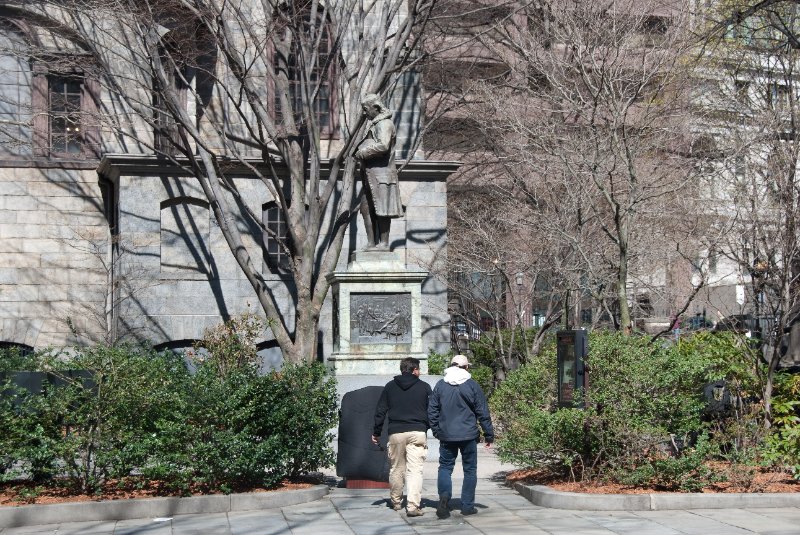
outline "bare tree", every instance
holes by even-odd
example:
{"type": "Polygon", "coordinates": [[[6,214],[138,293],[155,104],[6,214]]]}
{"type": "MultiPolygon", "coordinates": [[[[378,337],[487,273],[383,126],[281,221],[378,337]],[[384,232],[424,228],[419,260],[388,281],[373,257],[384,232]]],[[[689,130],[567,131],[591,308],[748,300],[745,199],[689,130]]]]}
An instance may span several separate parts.
{"type": "Polygon", "coordinates": [[[449,210],[449,229],[451,237],[448,250],[448,278],[451,292],[463,305],[465,318],[474,321],[480,318],[489,318],[498,361],[494,363],[496,379],[501,382],[508,372],[525,363],[532,355],[538,353],[547,330],[558,322],[562,313],[558,269],[548,244],[538,236],[530,235],[530,221],[525,221],[517,200],[508,197],[504,191],[482,188],[477,191],[456,191],[451,194],[449,210]],[[525,328],[525,314],[532,314],[531,303],[542,307],[543,314],[538,329],[531,338],[525,328]]]}
{"type": "MultiPolygon", "coordinates": [[[[481,146],[474,154],[475,171],[465,180],[473,184],[489,182],[518,204],[504,212],[518,219],[517,234],[548,248],[539,251],[552,265],[549,285],[563,294],[570,319],[581,309],[578,304],[590,299],[599,313],[612,319],[616,327],[629,334],[633,328],[633,312],[637,303],[635,286],[658,286],[654,271],[665,272],[663,257],[699,230],[672,224],[676,217],[696,216],[696,207],[688,205],[687,189],[698,170],[692,155],[693,134],[689,94],[691,75],[688,3],[677,1],[627,1],[536,0],[522,3],[478,3],[473,10],[482,23],[459,23],[452,49],[478,64],[490,57],[505,67],[469,83],[469,91],[459,94],[462,105],[459,117],[467,117],[478,134],[466,139],[481,146]]],[[[455,102],[457,93],[449,92],[445,98],[455,102]]]]}
{"type": "Polygon", "coordinates": [[[800,243],[798,239],[800,216],[800,182],[797,175],[800,153],[798,144],[800,113],[800,47],[797,40],[798,3],[793,1],[763,1],[759,2],[730,2],[707,11],[706,71],[709,75],[708,107],[714,109],[717,121],[709,126],[719,147],[715,188],[717,195],[713,220],[714,228],[725,229],[727,238],[720,249],[720,254],[737,267],[739,285],[746,290],[741,301],[743,311],[754,315],[754,325],[749,325],[758,340],[758,356],[766,361],[766,371],[761,381],[766,425],[770,425],[774,375],[787,353],[789,335],[800,314],[800,243]]]}
{"type": "MultiPolygon", "coordinates": [[[[329,287],[326,275],[336,267],[347,226],[358,210],[356,161],[352,157],[366,120],[359,101],[367,93],[389,94],[402,73],[413,64],[417,40],[423,32],[433,0],[336,1],[300,0],[229,1],[207,0],[88,0],[77,2],[36,0],[2,3],[3,14],[45,30],[55,37],[45,40],[32,57],[52,69],[69,72],[64,63],[80,61],[80,69],[97,82],[95,119],[104,146],[157,154],[197,182],[233,256],[252,287],[287,362],[305,362],[315,359],[320,311],[329,287]],[[247,228],[256,228],[278,239],[285,254],[296,315],[293,322],[282,314],[273,288],[264,279],[248,245],[247,228]],[[277,204],[286,224],[287,236],[277,236],[248,205],[234,179],[243,168],[263,184],[277,204]],[[78,53],[58,54],[63,46],[78,53]]],[[[100,138],[89,140],[100,150],[100,138]]]]}

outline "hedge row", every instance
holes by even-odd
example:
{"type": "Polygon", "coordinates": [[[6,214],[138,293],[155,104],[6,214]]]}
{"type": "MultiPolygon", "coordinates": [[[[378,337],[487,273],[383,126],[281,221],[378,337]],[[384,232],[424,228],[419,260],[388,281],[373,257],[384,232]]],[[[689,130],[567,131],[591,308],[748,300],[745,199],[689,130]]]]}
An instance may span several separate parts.
{"type": "Polygon", "coordinates": [[[587,365],[590,386],[584,397],[586,409],[556,408],[556,352],[546,350],[511,375],[499,387],[491,399],[492,412],[502,433],[497,447],[501,458],[520,466],[536,467],[583,480],[607,480],[630,485],[654,486],[669,490],[695,491],[719,480],[723,473],[713,468],[715,460],[733,468],[739,478],[752,478],[760,464],[800,472],[800,422],[797,398],[786,385],[800,390],[800,381],[780,379],[775,403],[784,418],[770,430],[764,429],[758,382],[763,372],[763,363],[731,333],[701,333],[673,344],[653,343],[646,337],[596,332],[590,335],[590,350],[587,365]],[[723,402],[708,403],[709,383],[724,384],[723,402]]]}
{"type": "MultiPolygon", "coordinates": [[[[252,365],[220,367],[213,357],[197,362],[190,374],[182,356],[129,346],[115,347],[98,346],[74,351],[68,359],[57,356],[27,358],[26,368],[50,372],[40,394],[14,386],[14,374],[6,373],[0,401],[0,473],[1,479],[32,478],[35,482],[65,481],[88,493],[98,491],[106,482],[134,475],[145,484],[157,482],[173,491],[229,491],[250,486],[272,486],[284,479],[328,465],[333,461],[329,432],[336,424],[336,385],[321,365],[284,367],[281,371],[260,375],[252,365]],[[67,369],[88,370],[82,373],[69,373],[67,369]]],[[[8,356],[4,361],[18,369],[21,361],[8,356]]]]}

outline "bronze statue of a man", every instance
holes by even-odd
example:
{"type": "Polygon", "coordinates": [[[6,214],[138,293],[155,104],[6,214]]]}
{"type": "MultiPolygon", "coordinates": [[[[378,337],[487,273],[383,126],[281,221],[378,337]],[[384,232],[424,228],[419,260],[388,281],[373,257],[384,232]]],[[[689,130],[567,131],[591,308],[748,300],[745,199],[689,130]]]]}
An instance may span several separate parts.
{"type": "Polygon", "coordinates": [[[365,137],[359,144],[355,157],[361,161],[361,173],[366,195],[360,207],[364,219],[368,240],[368,248],[388,249],[391,219],[403,217],[404,213],[401,201],[394,155],[396,133],[392,118],[392,112],[385,107],[376,94],[366,94],[361,103],[362,108],[370,120],[365,137]]]}

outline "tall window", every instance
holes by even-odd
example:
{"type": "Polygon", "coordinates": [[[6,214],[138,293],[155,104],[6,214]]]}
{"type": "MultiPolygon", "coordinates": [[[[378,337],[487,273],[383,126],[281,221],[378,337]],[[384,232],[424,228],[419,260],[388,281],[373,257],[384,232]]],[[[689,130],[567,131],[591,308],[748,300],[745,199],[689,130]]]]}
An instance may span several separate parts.
{"type": "Polygon", "coordinates": [[[187,97],[188,89],[183,82],[183,77],[173,72],[169,81],[172,87],[161,89],[158,83],[154,82],[153,104],[154,112],[154,141],[156,151],[164,154],[173,155],[178,153],[177,147],[181,143],[178,125],[165,100],[173,96],[179,101],[179,105],[185,109],[187,105],[187,97]]]}
{"type": "Polygon", "coordinates": [[[287,251],[291,245],[288,229],[283,213],[277,203],[270,202],[263,205],[262,210],[262,221],[266,230],[263,234],[264,257],[265,271],[269,271],[275,273],[286,273],[290,267],[290,257],[287,251]]]}
{"type": "MultiPolygon", "coordinates": [[[[331,52],[331,40],[328,25],[318,19],[315,29],[322,32],[316,52],[316,60],[313,65],[310,77],[311,90],[319,86],[318,92],[312,104],[312,110],[315,116],[322,134],[335,135],[335,93],[332,89],[335,70],[333,64],[328,65],[331,52]]],[[[302,121],[302,102],[300,65],[298,65],[298,42],[294,40],[288,59],[286,67],[289,84],[289,97],[294,115],[295,123],[299,125],[302,121]]],[[[280,102],[280,95],[275,91],[274,100],[275,119],[280,123],[283,119],[283,112],[280,102]]],[[[316,36],[311,35],[310,14],[304,20],[304,39],[312,39],[316,36]]],[[[276,71],[282,68],[277,54],[275,54],[274,64],[276,71]]]]}
{"type": "Polygon", "coordinates": [[[58,153],[81,154],[83,145],[81,107],[83,88],[83,83],[82,79],[57,76],[49,76],[49,146],[52,152],[58,153]]]}
{"type": "Polygon", "coordinates": [[[791,89],[788,85],[779,83],[771,83],[768,87],[768,100],[770,105],[774,110],[781,111],[785,111],[791,109],[792,94],[791,89]]]}
{"type": "Polygon", "coordinates": [[[36,155],[66,158],[78,158],[97,157],[100,149],[99,130],[99,122],[97,118],[97,104],[99,85],[96,80],[85,77],[79,69],[79,60],[75,60],[75,67],[66,69],[71,72],[50,72],[46,64],[35,64],[34,69],[32,102],[34,114],[34,151],[36,155]]]}
{"type": "MultiPolygon", "coordinates": [[[[201,64],[199,71],[203,70],[202,59],[213,46],[213,39],[204,25],[198,20],[172,12],[167,3],[166,10],[162,15],[161,22],[168,30],[162,37],[157,50],[161,73],[152,71],[154,123],[154,144],[157,152],[170,155],[178,154],[182,148],[180,121],[175,118],[173,107],[188,112],[195,112],[190,109],[189,103],[198,104],[189,100],[190,86],[200,92],[197,64],[201,64]]],[[[204,65],[210,72],[214,70],[213,65],[204,65]]]]}

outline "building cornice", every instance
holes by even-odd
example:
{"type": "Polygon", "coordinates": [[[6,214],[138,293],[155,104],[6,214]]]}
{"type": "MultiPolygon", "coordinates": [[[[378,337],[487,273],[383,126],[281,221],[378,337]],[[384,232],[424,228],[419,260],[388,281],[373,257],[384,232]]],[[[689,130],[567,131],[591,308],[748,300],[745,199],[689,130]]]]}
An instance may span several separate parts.
{"type": "MultiPolygon", "coordinates": [[[[120,176],[192,176],[185,169],[175,163],[188,162],[188,159],[178,159],[174,161],[149,155],[111,154],[105,154],[102,159],[97,169],[99,175],[115,182],[120,176]]],[[[421,160],[400,160],[396,162],[402,178],[421,181],[444,181],[459,168],[461,162],[449,161],[421,160]]],[[[267,165],[261,160],[255,158],[250,160],[219,160],[219,164],[226,174],[243,178],[253,177],[249,166],[268,171],[267,165]]],[[[276,158],[273,166],[279,175],[288,176],[286,167],[280,159],[276,158]]],[[[321,171],[324,177],[330,172],[330,161],[322,162],[321,171]]]]}

